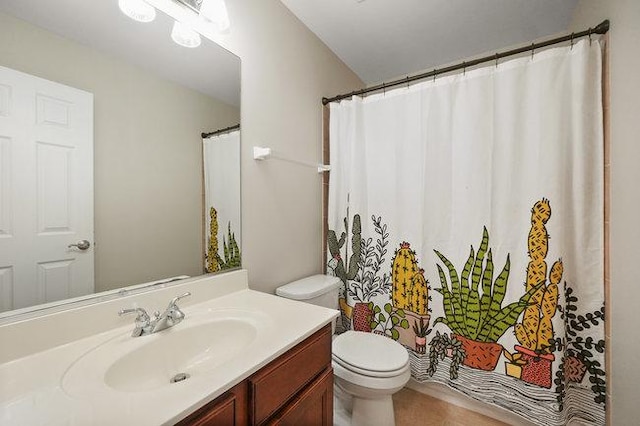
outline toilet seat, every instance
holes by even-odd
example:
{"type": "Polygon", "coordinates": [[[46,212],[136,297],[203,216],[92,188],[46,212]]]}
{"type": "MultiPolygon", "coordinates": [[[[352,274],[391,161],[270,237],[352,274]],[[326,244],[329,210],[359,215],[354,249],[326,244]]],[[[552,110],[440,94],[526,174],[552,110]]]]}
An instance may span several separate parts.
{"type": "Polygon", "coordinates": [[[334,355],[332,358],[333,363],[337,364],[346,369],[358,374],[370,377],[377,378],[383,378],[394,377],[402,374],[409,366],[408,362],[404,366],[397,370],[383,371],[368,370],[355,365],[350,364],[346,362],[338,357],[334,355]]]}
{"type": "Polygon", "coordinates": [[[332,354],[348,364],[356,366],[369,371],[392,371],[401,369],[409,360],[408,353],[404,347],[388,337],[372,333],[349,330],[339,335],[333,341],[332,350],[332,354]]]}
{"type": "Polygon", "coordinates": [[[380,395],[393,394],[404,386],[408,382],[411,373],[409,364],[404,368],[398,371],[396,375],[387,377],[378,377],[361,374],[352,370],[351,368],[346,368],[334,359],[332,363],[335,378],[335,382],[349,393],[354,395],[364,391],[368,394],[380,392],[380,395]]]}
{"type": "Polygon", "coordinates": [[[332,357],[334,362],[355,373],[371,377],[394,377],[402,374],[408,369],[409,361],[408,353],[404,347],[396,342],[384,336],[371,333],[354,331],[348,331],[333,339],[332,357]]]}

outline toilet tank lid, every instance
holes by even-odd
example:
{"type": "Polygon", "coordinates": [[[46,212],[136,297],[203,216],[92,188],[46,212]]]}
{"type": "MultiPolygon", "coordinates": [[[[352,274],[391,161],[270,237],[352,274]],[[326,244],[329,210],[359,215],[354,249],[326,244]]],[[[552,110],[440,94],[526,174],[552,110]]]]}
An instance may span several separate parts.
{"type": "Polygon", "coordinates": [[[336,289],[340,286],[341,282],[339,278],[332,276],[319,274],[301,279],[282,286],[276,289],[276,294],[279,296],[295,300],[307,300],[321,295],[336,289]]]}

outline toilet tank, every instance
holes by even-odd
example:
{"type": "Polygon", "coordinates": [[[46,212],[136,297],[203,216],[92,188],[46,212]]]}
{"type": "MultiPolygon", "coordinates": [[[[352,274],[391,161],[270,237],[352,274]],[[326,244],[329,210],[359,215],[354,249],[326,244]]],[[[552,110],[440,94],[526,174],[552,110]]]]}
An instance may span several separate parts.
{"type": "Polygon", "coordinates": [[[304,278],[279,287],[275,290],[277,295],[286,298],[305,302],[337,310],[338,306],[339,290],[341,282],[339,278],[327,275],[320,274],[304,278]]]}

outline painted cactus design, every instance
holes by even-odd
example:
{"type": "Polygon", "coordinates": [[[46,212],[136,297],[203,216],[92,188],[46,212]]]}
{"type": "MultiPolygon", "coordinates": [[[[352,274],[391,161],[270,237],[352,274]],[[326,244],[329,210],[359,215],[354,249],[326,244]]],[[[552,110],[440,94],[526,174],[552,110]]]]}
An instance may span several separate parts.
{"type": "Polygon", "coordinates": [[[218,259],[218,227],[217,212],[215,208],[211,206],[210,211],[210,221],[209,240],[207,252],[206,257],[206,272],[211,273],[216,272],[220,270],[218,259]]]}
{"type": "Polygon", "coordinates": [[[412,251],[408,242],[403,242],[400,247],[396,252],[392,265],[392,297],[393,305],[402,309],[408,308],[409,302],[409,292],[412,286],[411,280],[413,276],[418,270],[415,252],[412,251]]]}
{"type": "Polygon", "coordinates": [[[392,298],[393,306],[399,309],[406,309],[421,315],[426,315],[428,312],[428,282],[424,276],[424,270],[419,268],[415,253],[411,248],[409,242],[403,242],[400,247],[396,252],[392,265],[392,298]]]}
{"type": "Polygon", "coordinates": [[[547,267],[546,258],[548,251],[548,245],[549,236],[545,225],[551,217],[551,208],[548,200],[542,199],[534,204],[531,213],[531,227],[528,238],[528,248],[530,260],[527,269],[527,276],[526,287],[527,291],[541,284],[540,288],[535,292],[531,299],[531,304],[526,308],[523,316],[522,323],[516,324],[515,333],[517,339],[523,347],[540,354],[551,354],[550,342],[554,336],[552,320],[557,310],[558,296],[558,287],[563,275],[563,264],[561,259],[553,263],[547,282],[547,267]]]}
{"type": "Polygon", "coordinates": [[[217,260],[220,270],[224,270],[228,269],[237,268],[241,266],[241,253],[234,234],[231,229],[231,221],[228,224],[228,230],[226,238],[223,236],[223,251],[224,258],[223,260],[216,251],[217,260]]]}
{"type": "MultiPolygon", "coordinates": [[[[350,321],[354,314],[354,307],[348,304],[347,299],[349,285],[349,281],[354,280],[357,275],[362,254],[361,218],[359,214],[354,215],[351,231],[351,257],[349,254],[347,239],[350,230],[349,225],[349,209],[347,209],[347,215],[344,219],[344,230],[338,238],[335,230],[328,230],[327,242],[329,251],[331,256],[328,267],[332,270],[334,275],[340,279],[342,283],[342,293],[339,299],[339,304],[341,312],[341,319],[340,324],[342,328],[346,330],[350,329],[350,321]],[[342,253],[344,246],[344,256],[342,253]]],[[[353,318],[359,322],[368,323],[366,315],[364,318],[353,318]]]]}
{"type": "Polygon", "coordinates": [[[451,262],[440,251],[434,250],[436,254],[445,265],[449,273],[448,279],[442,267],[437,265],[441,283],[441,288],[435,290],[443,295],[443,302],[444,316],[437,318],[435,324],[442,322],[450,328],[457,335],[479,342],[497,342],[504,333],[517,322],[518,317],[525,310],[533,296],[541,286],[534,285],[517,301],[503,307],[502,304],[506,293],[510,269],[510,258],[508,254],[503,269],[494,281],[494,266],[492,252],[489,248],[489,235],[486,226],[483,230],[483,237],[477,253],[471,247],[469,256],[460,276],[451,262]]]}
{"type": "Polygon", "coordinates": [[[412,287],[410,293],[409,304],[408,309],[420,315],[426,315],[429,309],[428,302],[428,283],[424,275],[424,269],[420,269],[412,278],[412,287]]]}
{"type": "Polygon", "coordinates": [[[336,263],[334,270],[335,275],[342,281],[345,287],[345,292],[349,281],[354,279],[358,271],[358,263],[360,262],[362,245],[361,228],[361,220],[358,214],[354,215],[353,220],[351,244],[352,254],[348,258],[348,249],[345,245],[349,231],[348,210],[347,216],[344,220],[345,230],[338,239],[335,230],[329,230],[328,235],[328,247],[332,258],[336,263]],[[341,251],[344,246],[345,254],[342,258],[341,251]]]}

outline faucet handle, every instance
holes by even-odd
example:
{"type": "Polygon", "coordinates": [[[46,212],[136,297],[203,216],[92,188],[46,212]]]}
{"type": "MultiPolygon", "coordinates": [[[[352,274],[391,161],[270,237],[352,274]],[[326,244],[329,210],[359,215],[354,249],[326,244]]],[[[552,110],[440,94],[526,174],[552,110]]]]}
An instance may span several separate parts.
{"type": "Polygon", "coordinates": [[[191,295],[190,291],[178,296],[174,297],[170,302],[165,313],[166,319],[168,326],[172,326],[180,322],[184,319],[185,315],[178,306],[177,302],[181,299],[191,295]]]}
{"type": "Polygon", "coordinates": [[[185,292],[184,294],[177,296],[172,299],[169,304],[169,307],[176,306],[176,303],[180,300],[186,297],[191,296],[191,293],[189,292],[185,292]]]}
{"type": "Polygon", "coordinates": [[[149,320],[149,317],[146,311],[142,308],[137,307],[135,308],[127,308],[121,309],[118,313],[119,317],[127,314],[136,313],[137,315],[136,321],[137,320],[149,320]]]}
{"type": "Polygon", "coordinates": [[[150,326],[151,321],[149,316],[146,311],[142,308],[130,308],[122,309],[117,313],[121,316],[128,314],[134,313],[138,314],[135,320],[135,327],[132,333],[132,337],[137,337],[147,333],[150,326]]]}

